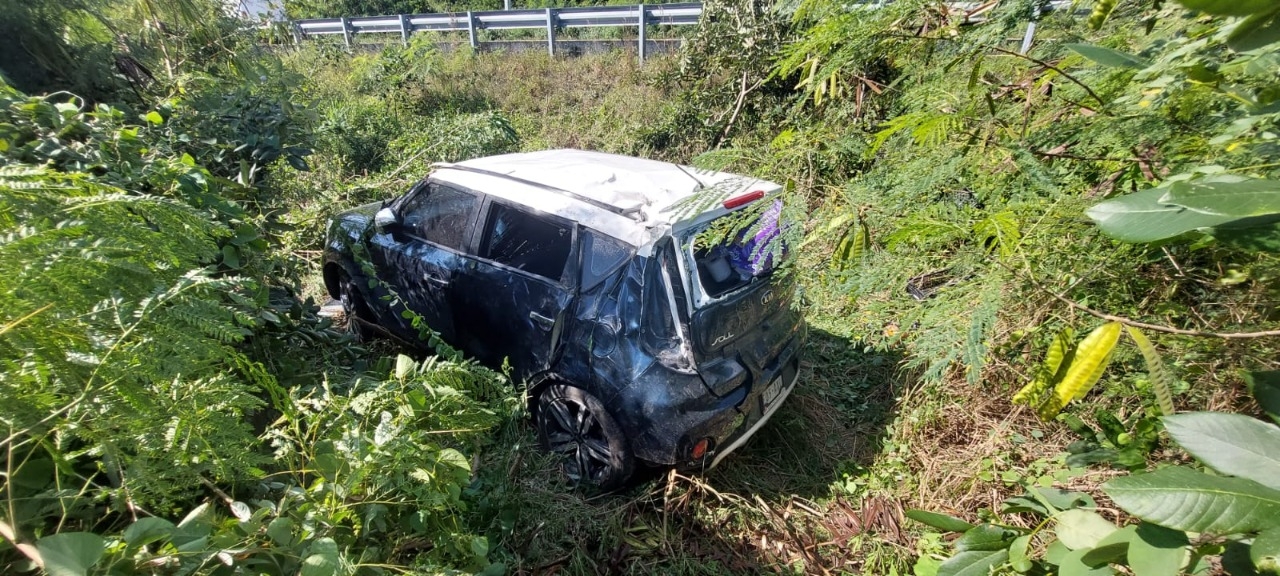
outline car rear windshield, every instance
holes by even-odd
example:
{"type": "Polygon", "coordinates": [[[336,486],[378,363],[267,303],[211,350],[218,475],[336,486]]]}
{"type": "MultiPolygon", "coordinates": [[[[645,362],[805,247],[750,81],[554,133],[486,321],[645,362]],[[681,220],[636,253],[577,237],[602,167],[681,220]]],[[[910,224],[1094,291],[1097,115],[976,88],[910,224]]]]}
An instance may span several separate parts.
{"type": "Polygon", "coordinates": [[[754,279],[769,275],[785,255],[786,251],[781,240],[780,218],[782,211],[782,200],[775,200],[753,220],[734,223],[731,216],[721,217],[725,222],[715,221],[695,232],[692,253],[704,301],[717,299],[749,284],[754,279]]]}

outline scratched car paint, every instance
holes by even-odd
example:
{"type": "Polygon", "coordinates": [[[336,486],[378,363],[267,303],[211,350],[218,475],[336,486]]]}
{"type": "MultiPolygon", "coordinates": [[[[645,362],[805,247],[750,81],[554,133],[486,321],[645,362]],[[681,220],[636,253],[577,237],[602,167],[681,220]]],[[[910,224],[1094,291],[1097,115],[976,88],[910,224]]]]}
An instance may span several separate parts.
{"type": "Polygon", "coordinates": [[[572,482],[606,488],[622,485],[638,464],[707,470],[747,440],[783,402],[796,383],[806,328],[794,304],[791,280],[773,271],[786,254],[780,240],[781,210],[777,184],[723,173],[700,171],[667,163],[589,152],[561,150],[499,156],[436,166],[430,176],[399,197],[345,211],[329,225],[323,272],[329,293],[342,301],[353,330],[368,335],[379,331],[416,343],[418,331],[400,314],[407,305],[447,342],[490,366],[509,362],[516,380],[528,382],[534,422],[544,448],[564,455],[563,469],[572,482]],[[759,212],[753,234],[741,232],[730,242],[709,246],[704,232],[721,217],[747,208],[759,212]],[[689,199],[718,195],[708,207],[689,211],[689,199]],[[369,264],[379,280],[370,283],[369,264]]]}

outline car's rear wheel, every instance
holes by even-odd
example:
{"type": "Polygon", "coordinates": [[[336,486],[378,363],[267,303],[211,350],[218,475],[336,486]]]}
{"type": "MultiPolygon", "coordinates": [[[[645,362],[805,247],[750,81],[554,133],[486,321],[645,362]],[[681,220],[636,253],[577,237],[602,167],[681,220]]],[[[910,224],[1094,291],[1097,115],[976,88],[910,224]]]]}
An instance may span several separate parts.
{"type": "Polygon", "coordinates": [[[577,485],[609,490],[622,486],[631,475],[634,461],[627,441],[620,428],[602,404],[593,396],[579,388],[563,384],[550,384],[540,394],[535,418],[540,440],[544,448],[563,457],[562,469],[571,482],[577,485]]]}
{"type": "Polygon", "coordinates": [[[356,285],[346,273],[340,273],[339,278],[339,294],[343,312],[343,320],[346,330],[353,335],[360,341],[365,341],[373,337],[374,332],[370,324],[375,321],[371,310],[368,306],[356,285]]]}

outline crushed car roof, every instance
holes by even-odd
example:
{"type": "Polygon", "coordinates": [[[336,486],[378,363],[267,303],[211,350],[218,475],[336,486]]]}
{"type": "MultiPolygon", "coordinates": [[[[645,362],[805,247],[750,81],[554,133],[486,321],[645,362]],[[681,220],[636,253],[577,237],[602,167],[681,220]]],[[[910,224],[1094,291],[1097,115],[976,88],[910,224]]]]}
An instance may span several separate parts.
{"type": "Polygon", "coordinates": [[[779,188],[778,184],[739,175],[693,168],[671,163],[589,151],[562,149],[494,156],[450,164],[437,164],[433,177],[507,199],[549,213],[563,216],[637,246],[647,244],[676,221],[691,220],[718,209],[722,200],[756,188],[771,192],[779,188]],[[705,202],[698,202],[685,206],[681,202],[706,189],[714,190],[705,202]]]}

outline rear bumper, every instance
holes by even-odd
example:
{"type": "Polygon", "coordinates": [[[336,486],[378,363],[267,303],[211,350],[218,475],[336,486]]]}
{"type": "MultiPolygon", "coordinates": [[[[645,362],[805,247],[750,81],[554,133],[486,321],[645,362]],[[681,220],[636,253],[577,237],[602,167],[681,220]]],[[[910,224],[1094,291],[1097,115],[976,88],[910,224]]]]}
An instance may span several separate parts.
{"type": "Polygon", "coordinates": [[[744,423],[742,428],[736,433],[727,438],[728,445],[714,451],[710,465],[706,469],[711,469],[718,465],[726,456],[742,446],[759,430],[768,422],[771,417],[782,405],[789,396],[798,381],[799,376],[798,355],[795,368],[789,382],[783,382],[784,387],[775,400],[770,403],[756,421],[752,423],[744,423]]]}
{"type": "Polygon", "coordinates": [[[732,389],[717,393],[697,374],[675,374],[657,364],[607,402],[629,437],[633,454],[640,460],[657,465],[673,465],[683,471],[701,471],[717,464],[729,453],[744,445],[767,421],[790,394],[798,380],[800,355],[806,338],[806,326],[801,321],[773,359],[764,366],[740,366],[732,389]],[[694,447],[702,439],[708,440],[708,450],[698,458],[693,457],[694,447]]]}

